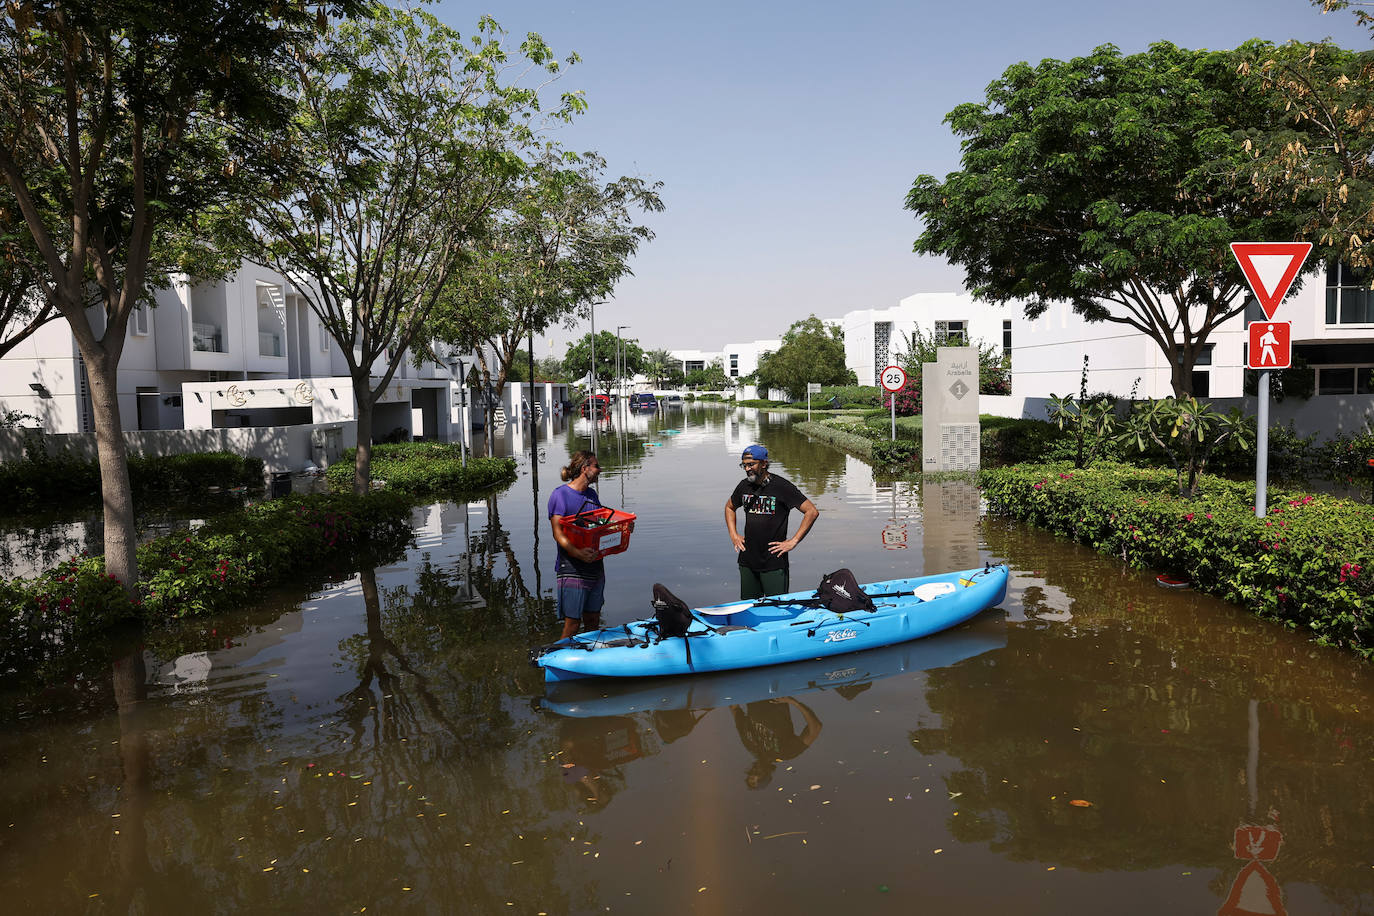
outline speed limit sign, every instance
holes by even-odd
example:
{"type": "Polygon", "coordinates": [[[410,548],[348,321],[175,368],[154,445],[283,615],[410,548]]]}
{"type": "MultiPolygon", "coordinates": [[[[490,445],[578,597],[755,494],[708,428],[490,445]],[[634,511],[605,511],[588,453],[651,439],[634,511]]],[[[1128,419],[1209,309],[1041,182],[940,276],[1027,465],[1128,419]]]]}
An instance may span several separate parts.
{"type": "Polygon", "coordinates": [[[886,391],[895,393],[899,391],[905,386],[907,379],[906,373],[900,366],[894,365],[890,365],[883,370],[881,376],[881,382],[882,386],[886,391]]]}

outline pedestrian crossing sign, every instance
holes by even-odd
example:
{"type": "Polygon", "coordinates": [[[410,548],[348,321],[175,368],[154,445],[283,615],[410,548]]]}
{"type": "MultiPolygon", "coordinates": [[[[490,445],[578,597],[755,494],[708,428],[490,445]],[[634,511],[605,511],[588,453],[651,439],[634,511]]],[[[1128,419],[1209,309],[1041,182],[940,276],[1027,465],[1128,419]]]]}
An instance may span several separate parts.
{"type": "Polygon", "coordinates": [[[1252,322],[1248,325],[1249,337],[1247,367],[1256,370],[1274,370],[1290,368],[1291,362],[1291,322],[1282,322],[1262,320],[1252,322]]]}

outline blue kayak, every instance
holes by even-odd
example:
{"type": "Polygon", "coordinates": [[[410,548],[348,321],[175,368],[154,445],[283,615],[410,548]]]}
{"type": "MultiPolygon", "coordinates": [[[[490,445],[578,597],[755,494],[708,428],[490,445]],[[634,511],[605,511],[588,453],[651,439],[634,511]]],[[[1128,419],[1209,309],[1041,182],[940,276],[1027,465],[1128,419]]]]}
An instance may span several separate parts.
{"type": "Polygon", "coordinates": [[[914,641],[864,651],[773,666],[704,674],[690,678],[658,678],[622,680],[584,679],[550,684],[538,707],[559,716],[578,718],[631,715],[636,713],[675,710],[703,710],[825,690],[838,690],[842,695],[888,677],[946,667],[1006,646],[1006,635],[1002,622],[983,619],[954,629],[935,639],[914,641]]]}
{"type": "Polygon", "coordinates": [[[898,579],[860,585],[863,592],[871,597],[876,609],[839,613],[817,605],[817,591],[796,592],[757,602],[738,602],[694,609],[686,636],[660,637],[657,620],[652,617],[616,627],[581,633],[531,652],[531,663],[543,669],[546,683],[593,677],[619,678],[676,675],[748,668],[826,657],[909,641],[954,627],[1004,600],[1008,581],[1008,567],[1000,565],[918,578],[898,579]]]}

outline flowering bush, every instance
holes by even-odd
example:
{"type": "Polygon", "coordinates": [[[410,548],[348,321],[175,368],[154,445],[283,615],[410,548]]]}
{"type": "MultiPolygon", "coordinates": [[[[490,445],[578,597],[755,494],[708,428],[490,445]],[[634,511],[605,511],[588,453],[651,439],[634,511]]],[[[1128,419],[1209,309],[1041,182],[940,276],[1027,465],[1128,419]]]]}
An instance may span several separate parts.
{"type": "Polygon", "coordinates": [[[0,581],[0,607],[7,609],[8,616],[0,645],[0,672],[39,662],[122,620],[136,616],[137,608],[127,597],[119,581],[104,572],[103,558],[82,556],[72,559],[31,580],[0,581]]]}
{"type": "Polygon", "coordinates": [[[905,384],[902,389],[894,393],[883,392],[883,407],[887,410],[891,410],[893,398],[896,398],[896,412],[898,416],[914,416],[922,414],[922,402],[919,372],[915,373],[909,372],[905,384]]]}
{"type": "Polygon", "coordinates": [[[1022,466],[982,470],[979,478],[991,510],[1035,524],[1122,558],[1132,565],[1187,578],[1196,588],[1248,608],[1259,615],[1311,633],[1320,643],[1345,647],[1374,658],[1374,511],[1367,505],[1317,495],[1270,492],[1270,513],[1261,520],[1253,512],[1253,484],[1201,476],[1194,499],[1178,497],[1174,472],[1110,465],[1075,471],[1068,465],[1022,466]]]}

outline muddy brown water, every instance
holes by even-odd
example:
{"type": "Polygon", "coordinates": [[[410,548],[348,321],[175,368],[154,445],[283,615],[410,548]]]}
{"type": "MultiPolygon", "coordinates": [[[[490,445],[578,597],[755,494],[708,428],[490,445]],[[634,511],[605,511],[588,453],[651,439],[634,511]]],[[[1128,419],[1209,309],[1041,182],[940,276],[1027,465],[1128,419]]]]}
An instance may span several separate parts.
{"type": "Polygon", "coordinates": [[[981,517],[977,491],[963,481],[879,484],[864,464],[793,432],[785,416],[702,407],[615,420],[600,432],[603,501],[639,515],[628,551],[608,559],[607,623],[644,615],[654,581],[698,605],[734,599],[738,580],[721,516],[743,445],[759,440],[823,512],[812,534],[793,555],[794,588],[845,565],[866,581],[1006,560],[1014,572],[1007,602],[956,631],[894,648],[736,675],[547,691],[525,653],[557,632],[551,601],[553,544],[542,507],[570,448],[586,443],[587,420],[543,426],[532,467],[527,438],[508,428],[493,447],[521,456],[521,481],[495,497],[416,510],[417,541],[402,560],[311,590],[274,592],[261,605],[115,648],[67,682],[0,695],[0,890],[9,912],[832,913],[1071,913],[1374,913],[1374,668],[1199,594],[1157,587],[1152,575],[1015,523],[981,517]]]}

